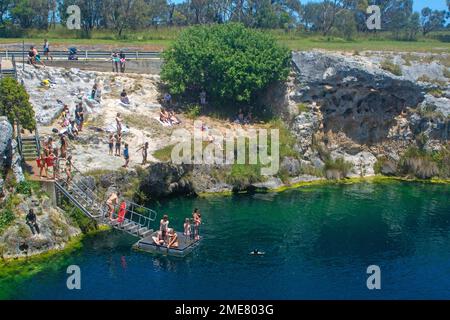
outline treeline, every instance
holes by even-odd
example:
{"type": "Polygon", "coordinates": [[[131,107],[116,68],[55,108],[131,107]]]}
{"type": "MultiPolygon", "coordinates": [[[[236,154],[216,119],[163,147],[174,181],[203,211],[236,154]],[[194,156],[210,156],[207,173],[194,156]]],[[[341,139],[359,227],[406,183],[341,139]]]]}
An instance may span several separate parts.
{"type": "MultiPolygon", "coordinates": [[[[381,32],[367,29],[366,23],[367,15],[366,10],[369,5],[378,5],[381,9],[381,23],[382,31],[389,31],[396,39],[413,40],[420,33],[426,35],[431,32],[448,28],[449,10],[432,10],[426,7],[419,13],[413,11],[413,0],[326,0],[302,4],[299,0],[188,0],[178,3],[167,0],[0,0],[0,36],[13,36],[28,29],[49,29],[64,23],[68,16],[66,12],[68,5],[78,5],[81,10],[81,24],[84,36],[88,36],[94,29],[106,29],[113,30],[120,37],[125,30],[139,30],[152,26],[185,26],[203,24],[217,24],[229,22],[240,22],[249,27],[256,28],[295,30],[320,33],[325,36],[337,34],[346,38],[352,38],[356,32],[381,32]]],[[[450,0],[445,1],[450,9],[450,0]]]]}

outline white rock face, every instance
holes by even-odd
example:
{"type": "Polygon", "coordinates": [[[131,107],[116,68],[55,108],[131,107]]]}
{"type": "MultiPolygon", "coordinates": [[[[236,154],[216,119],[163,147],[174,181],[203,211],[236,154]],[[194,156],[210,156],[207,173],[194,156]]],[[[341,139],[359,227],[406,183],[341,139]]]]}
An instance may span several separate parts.
{"type": "MultiPolygon", "coordinates": [[[[38,124],[48,125],[60,115],[64,104],[67,104],[73,113],[75,108],[75,103],[85,99],[89,96],[97,76],[97,72],[89,72],[81,71],[73,68],[69,70],[60,68],[36,68],[26,64],[23,71],[22,66],[18,66],[18,77],[23,80],[25,86],[30,96],[30,100],[34,107],[38,124]],[[47,86],[40,85],[43,80],[48,80],[51,84],[47,86]]],[[[93,106],[89,106],[87,113],[92,112],[93,106]]]]}
{"type": "Polygon", "coordinates": [[[369,152],[363,151],[353,155],[348,154],[337,151],[333,151],[331,154],[332,159],[341,158],[353,164],[353,170],[347,176],[351,177],[372,176],[375,175],[374,169],[374,165],[377,160],[375,156],[369,152]]]}

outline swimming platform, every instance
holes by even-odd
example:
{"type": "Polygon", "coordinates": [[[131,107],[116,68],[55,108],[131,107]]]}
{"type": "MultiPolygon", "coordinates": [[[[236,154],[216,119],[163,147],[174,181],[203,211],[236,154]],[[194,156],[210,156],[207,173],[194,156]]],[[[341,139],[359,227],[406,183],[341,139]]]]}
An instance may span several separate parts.
{"type": "Polygon", "coordinates": [[[194,249],[198,247],[202,239],[202,237],[199,239],[194,239],[190,236],[186,236],[181,232],[177,232],[179,246],[176,248],[169,248],[165,245],[158,245],[154,243],[153,238],[157,236],[157,230],[150,235],[144,238],[135,243],[133,246],[134,249],[150,253],[167,255],[180,257],[184,257],[191,253],[194,249]]]}

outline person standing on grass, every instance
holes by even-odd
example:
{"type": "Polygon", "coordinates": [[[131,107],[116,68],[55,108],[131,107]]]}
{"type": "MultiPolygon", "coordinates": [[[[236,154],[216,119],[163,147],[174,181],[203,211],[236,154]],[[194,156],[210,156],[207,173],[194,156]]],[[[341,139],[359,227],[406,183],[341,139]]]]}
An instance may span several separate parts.
{"type": "Polygon", "coordinates": [[[53,60],[53,56],[50,54],[50,50],[49,46],[50,46],[49,42],[46,38],[44,41],[44,55],[47,59],[48,60],[50,56],[51,60],[53,60]]]}
{"type": "Polygon", "coordinates": [[[149,143],[148,142],[144,142],[146,143],[137,150],[138,153],[141,149],[142,151],[142,158],[143,156],[142,164],[140,165],[145,165],[147,163],[147,159],[149,143]]]}
{"type": "Polygon", "coordinates": [[[121,167],[128,168],[129,160],[130,160],[129,153],[129,147],[127,143],[125,143],[124,151],[123,153],[125,161],[125,164],[121,167]]]}

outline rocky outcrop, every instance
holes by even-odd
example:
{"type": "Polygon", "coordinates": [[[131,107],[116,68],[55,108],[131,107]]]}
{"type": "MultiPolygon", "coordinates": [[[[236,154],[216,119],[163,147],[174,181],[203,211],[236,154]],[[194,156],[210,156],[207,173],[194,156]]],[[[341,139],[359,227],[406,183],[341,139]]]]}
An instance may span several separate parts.
{"type": "Polygon", "coordinates": [[[292,98],[296,101],[306,103],[317,103],[323,116],[323,130],[344,133],[355,142],[368,144],[379,142],[386,138],[395,117],[405,111],[409,107],[415,107],[424,100],[424,90],[420,85],[393,75],[374,65],[353,57],[349,57],[336,54],[324,54],[317,52],[300,52],[294,54],[293,58],[299,69],[298,79],[300,83],[295,94],[292,98]]]}
{"type": "Polygon", "coordinates": [[[1,173],[0,178],[0,191],[3,190],[3,180],[1,176],[4,174],[6,169],[11,168],[13,171],[16,181],[19,182],[24,181],[24,177],[21,165],[21,157],[18,150],[17,142],[13,138],[13,128],[6,117],[2,116],[0,119],[0,133],[1,131],[0,140],[0,169],[1,173]]]}
{"type": "Polygon", "coordinates": [[[187,176],[188,169],[186,166],[182,166],[165,163],[155,163],[148,168],[145,176],[141,181],[139,189],[152,199],[156,199],[169,196],[170,195],[188,195],[193,193],[193,188],[187,176]]]}
{"type": "MultiPolygon", "coordinates": [[[[402,64],[407,63],[399,56],[390,57],[382,54],[369,54],[365,56],[352,56],[347,54],[314,51],[293,53],[297,74],[297,82],[288,97],[298,105],[299,113],[293,116],[290,126],[297,139],[296,147],[300,154],[302,163],[318,168],[322,168],[326,159],[342,158],[354,166],[348,176],[366,176],[374,174],[374,165],[380,156],[397,161],[408,147],[425,143],[425,148],[429,150],[438,150],[448,142],[449,128],[450,101],[447,96],[449,83],[443,74],[446,67],[439,62],[433,61],[424,64],[423,60],[437,59],[441,57],[419,57],[421,61],[408,66],[402,64]],[[399,64],[404,73],[401,77],[382,69],[381,63],[387,59],[399,64]],[[431,90],[442,93],[440,97],[427,93],[431,90]]],[[[397,169],[387,164],[381,170],[391,175],[397,169]]]]}
{"type": "Polygon", "coordinates": [[[15,219],[12,225],[7,228],[0,236],[0,256],[5,259],[24,257],[35,255],[51,250],[56,250],[63,249],[69,240],[75,236],[81,234],[81,230],[71,221],[63,211],[52,206],[49,198],[45,196],[39,198],[35,196],[16,195],[20,201],[19,205],[14,210],[15,219]],[[25,218],[29,209],[33,209],[37,217],[37,222],[40,230],[40,234],[34,233],[27,223],[25,218]]]}

